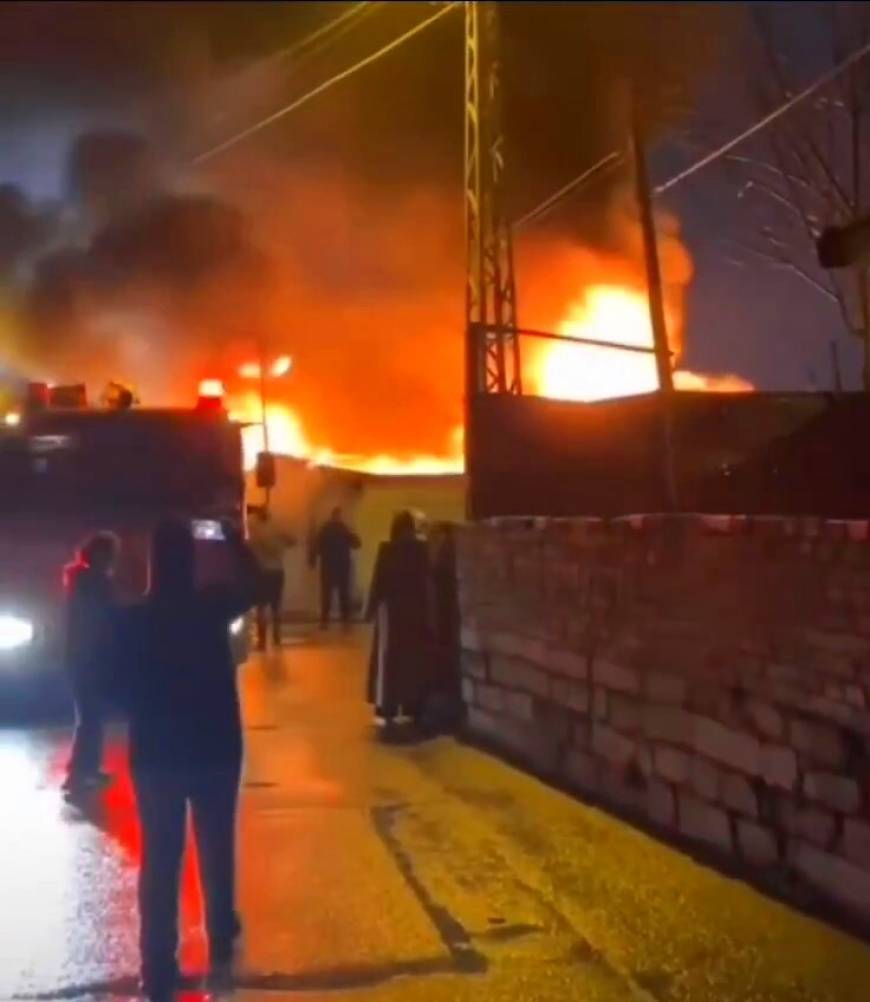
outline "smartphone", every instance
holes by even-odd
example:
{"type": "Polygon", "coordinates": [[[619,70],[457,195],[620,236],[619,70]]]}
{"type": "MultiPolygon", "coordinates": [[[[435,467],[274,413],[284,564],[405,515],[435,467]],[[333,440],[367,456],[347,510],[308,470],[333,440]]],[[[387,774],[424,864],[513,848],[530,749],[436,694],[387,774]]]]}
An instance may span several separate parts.
{"type": "Polygon", "coordinates": [[[204,541],[225,541],[225,536],[224,531],[220,521],[207,519],[195,519],[191,522],[194,539],[204,541]]]}

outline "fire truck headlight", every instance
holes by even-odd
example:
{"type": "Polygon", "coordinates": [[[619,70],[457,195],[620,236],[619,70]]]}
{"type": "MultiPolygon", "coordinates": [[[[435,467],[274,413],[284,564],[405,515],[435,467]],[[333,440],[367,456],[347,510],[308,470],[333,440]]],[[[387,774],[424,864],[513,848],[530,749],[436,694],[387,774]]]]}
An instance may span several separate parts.
{"type": "Polygon", "coordinates": [[[245,625],[244,617],[240,617],[230,622],[230,633],[234,636],[238,636],[243,632],[245,625]]]}
{"type": "Polygon", "coordinates": [[[0,651],[8,651],[27,646],[33,641],[35,632],[33,623],[29,619],[6,613],[0,613],[0,651]]]}

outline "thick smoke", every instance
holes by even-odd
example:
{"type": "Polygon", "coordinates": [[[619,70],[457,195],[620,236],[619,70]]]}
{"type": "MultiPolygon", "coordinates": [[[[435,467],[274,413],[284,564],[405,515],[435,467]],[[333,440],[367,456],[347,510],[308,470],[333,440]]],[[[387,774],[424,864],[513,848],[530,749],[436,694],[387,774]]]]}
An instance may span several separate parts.
{"type": "MultiPolygon", "coordinates": [[[[89,137],[76,143],[71,157],[80,244],[60,247],[36,260],[25,300],[31,357],[55,378],[122,379],[135,383],[148,403],[191,400],[198,378],[216,374],[232,386],[239,364],[257,355],[262,343],[270,354],[292,354],[296,363],[292,376],[269,391],[299,412],[309,441],[345,452],[446,453],[461,422],[464,256],[460,193],[429,183],[386,189],[323,160],[292,168],[248,151],[228,159],[210,175],[211,193],[185,191],[186,177],[175,175],[175,190],[152,186],[137,198],[111,199],[120,178],[109,157],[82,158],[82,149],[114,150],[143,177],[144,150],[133,144],[89,137]]],[[[616,188],[596,212],[597,250],[564,235],[542,235],[520,245],[521,319],[528,326],[554,330],[586,285],[605,281],[643,288],[640,236],[628,197],[616,188]]],[[[692,265],[672,225],[663,226],[662,256],[674,337],[679,338],[683,296],[692,265]]],[[[172,174],[148,170],[148,179],[172,174]]]]}
{"type": "Polygon", "coordinates": [[[54,223],[48,210],[34,204],[20,188],[12,184],[0,184],[0,284],[14,279],[19,268],[36,254],[48,241],[54,229],[54,223]]]}
{"type": "Polygon", "coordinates": [[[17,281],[13,284],[20,331],[16,361],[26,373],[54,379],[85,378],[92,382],[124,377],[141,384],[153,400],[167,402],[186,389],[187,370],[203,364],[230,336],[228,296],[234,306],[256,299],[269,269],[256,248],[248,222],[237,208],[216,195],[175,190],[144,137],[124,132],[101,132],[81,136],[72,146],[67,167],[69,201],[48,227],[21,227],[21,236],[10,249],[7,275],[15,265],[17,281]]]}
{"type": "MultiPolygon", "coordinates": [[[[196,151],[196,123],[209,142],[297,92],[283,85],[281,68],[270,62],[261,91],[258,73],[245,73],[253,91],[240,91],[235,70],[216,80],[210,52],[176,79],[165,85],[166,107],[137,117],[154,123],[156,143],[131,130],[104,130],[82,134],[69,151],[64,211],[51,213],[0,192],[0,272],[13,276],[19,348],[7,352],[25,373],[56,379],[87,379],[95,388],[111,378],[134,382],[146,404],[191,400],[200,377],[216,375],[231,384],[238,367],[265,346],[267,353],[293,355],[294,372],[270,391],[299,413],[310,441],[342,452],[445,453],[462,415],[463,297],[461,20],[458,16],[441,20],[412,53],[382,61],[285,126],[236,148],[195,174],[154,149],[196,151]]],[[[639,5],[504,4],[506,95],[512,213],[520,214],[625,137],[614,78],[631,73],[643,81],[647,100],[669,88],[682,96],[710,37],[710,20],[693,5],[671,5],[656,18],[639,5]]],[[[616,186],[599,186],[587,202],[569,202],[558,223],[518,246],[521,321],[530,327],[554,328],[586,284],[608,280],[641,285],[639,236],[619,179],[616,186]]],[[[362,31],[308,67],[313,83],[396,34],[400,17],[412,23],[429,4],[390,5],[362,31]]],[[[683,293],[692,268],[673,223],[663,220],[665,277],[675,337],[680,333],[683,293]]],[[[657,95],[650,127],[662,128],[679,112],[657,95]]]]}
{"type": "Polygon", "coordinates": [[[162,181],[160,167],[148,141],[135,131],[90,131],[79,136],[70,150],[66,171],[67,194],[76,208],[80,222],[92,230],[109,224],[144,207],[162,191],[162,181]]]}

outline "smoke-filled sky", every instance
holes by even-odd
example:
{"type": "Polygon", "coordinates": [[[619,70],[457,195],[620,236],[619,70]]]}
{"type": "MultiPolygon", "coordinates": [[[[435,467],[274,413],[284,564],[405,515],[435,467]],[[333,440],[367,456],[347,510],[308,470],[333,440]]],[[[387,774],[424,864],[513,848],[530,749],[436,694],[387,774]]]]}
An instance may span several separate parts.
{"type": "MultiPolygon", "coordinates": [[[[190,159],[433,13],[431,3],[377,4],[334,39],[300,55],[280,54],[349,4],[348,3],[24,3],[0,5],[0,266],[6,291],[0,338],[7,366],[56,377],[127,378],[139,385],[146,401],[181,396],[208,370],[228,374],[265,339],[271,351],[292,353],[298,364],[284,391],[319,437],[347,451],[380,448],[441,451],[460,417],[462,310],[462,15],[455,11],[404,47],[281,122],[195,169],[190,159]]],[[[720,4],[502,4],[512,214],[520,214],[620,142],[624,132],[624,76],[634,75],[657,143],[663,150],[691,108],[717,92],[723,42],[735,33],[735,15],[720,4]]],[[[565,205],[519,246],[521,319],[530,325],[552,324],[570,294],[579,248],[636,259],[637,242],[624,224],[625,179],[616,175],[565,205]]],[[[709,251],[703,206],[696,190],[667,206],[689,236],[701,301],[691,301],[686,323],[688,355],[717,368],[784,385],[771,364],[777,344],[731,296],[735,288],[709,251]],[[724,302],[741,332],[734,339],[722,321],[724,302]]],[[[670,293],[681,298],[689,275],[683,256],[671,277],[670,293]]],[[[801,362],[785,371],[802,380],[801,362]]],[[[577,291],[588,278],[578,266],[577,291]]],[[[764,324],[781,321],[767,309],[764,324]]]]}

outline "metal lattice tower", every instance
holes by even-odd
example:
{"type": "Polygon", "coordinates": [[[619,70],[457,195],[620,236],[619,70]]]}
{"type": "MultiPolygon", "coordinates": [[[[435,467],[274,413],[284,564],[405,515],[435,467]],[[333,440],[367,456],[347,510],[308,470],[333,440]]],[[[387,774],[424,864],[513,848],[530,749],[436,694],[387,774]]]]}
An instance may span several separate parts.
{"type": "Polygon", "coordinates": [[[469,394],[492,393],[519,394],[522,390],[519,342],[517,331],[516,294],[511,228],[504,211],[503,183],[505,163],[502,124],[497,2],[466,0],[465,91],[465,200],[467,271],[466,307],[467,381],[469,394]]]}

